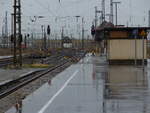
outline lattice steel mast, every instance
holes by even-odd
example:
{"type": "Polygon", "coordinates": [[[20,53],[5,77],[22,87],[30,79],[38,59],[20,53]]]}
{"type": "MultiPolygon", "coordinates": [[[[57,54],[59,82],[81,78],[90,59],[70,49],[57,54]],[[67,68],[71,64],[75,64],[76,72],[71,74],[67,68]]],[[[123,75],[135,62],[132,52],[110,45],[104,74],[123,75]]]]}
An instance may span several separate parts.
{"type": "Polygon", "coordinates": [[[16,66],[17,65],[21,67],[22,65],[22,44],[21,46],[22,42],[21,27],[21,1],[19,0],[14,0],[14,41],[13,39],[14,43],[14,65],[16,66]],[[19,52],[19,56],[18,54],[19,52]]]}

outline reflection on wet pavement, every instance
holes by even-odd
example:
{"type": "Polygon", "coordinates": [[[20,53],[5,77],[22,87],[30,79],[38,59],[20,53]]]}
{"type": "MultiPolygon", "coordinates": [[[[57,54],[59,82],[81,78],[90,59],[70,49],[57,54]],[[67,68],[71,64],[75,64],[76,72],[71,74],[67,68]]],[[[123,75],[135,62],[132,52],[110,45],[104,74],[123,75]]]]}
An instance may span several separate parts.
{"type": "MultiPolygon", "coordinates": [[[[149,81],[150,79],[149,74],[149,66],[143,71],[142,67],[126,66],[108,66],[104,57],[97,57],[87,56],[77,64],[71,66],[57,76],[46,84],[41,87],[37,91],[30,95],[25,99],[23,101],[22,113],[149,113],[150,109],[150,102],[149,95],[150,97],[149,85],[150,87],[149,81]],[[61,86],[65,86],[64,88],[61,86]]],[[[15,108],[11,108],[7,113],[15,113],[15,108]]]]}
{"type": "Polygon", "coordinates": [[[150,96],[149,92],[148,83],[148,79],[147,79],[149,75],[147,73],[148,70],[143,71],[143,69],[138,67],[130,66],[110,66],[109,68],[108,75],[106,80],[105,89],[105,108],[106,113],[148,113],[149,111],[149,105],[150,99],[147,98],[150,96]]]}
{"type": "MultiPolygon", "coordinates": [[[[82,60],[77,64],[71,66],[57,76],[50,82],[44,85],[35,92],[27,97],[27,98],[23,100],[23,102],[22,113],[73,113],[97,113],[102,112],[102,107],[103,93],[103,81],[105,70],[104,66],[107,66],[105,65],[99,64],[97,63],[101,62],[104,63],[105,59],[94,58],[90,56],[88,56],[82,60]],[[62,87],[69,79],[70,80],[65,88],[61,91],[62,87]],[[77,73],[71,80],[70,78],[75,72],[76,71],[78,72],[77,73]],[[42,108],[46,106],[47,105],[49,106],[43,111],[42,112],[42,108]],[[96,62],[98,65],[99,66],[96,66],[96,62]]],[[[7,113],[15,113],[15,108],[11,108],[7,113]]]]}

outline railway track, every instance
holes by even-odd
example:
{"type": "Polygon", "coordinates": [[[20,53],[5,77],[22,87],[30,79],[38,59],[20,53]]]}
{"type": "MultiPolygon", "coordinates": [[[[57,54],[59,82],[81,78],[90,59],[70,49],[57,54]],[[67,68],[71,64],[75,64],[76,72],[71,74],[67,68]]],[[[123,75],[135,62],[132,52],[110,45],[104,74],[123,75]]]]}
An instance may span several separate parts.
{"type": "Polygon", "coordinates": [[[0,67],[1,67],[12,64],[13,62],[13,57],[9,57],[11,58],[6,58],[0,59],[0,67]]]}
{"type": "MultiPolygon", "coordinates": [[[[53,67],[49,67],[49,68],[36,71],[33,72],[25,75],[24,76],[11,81],[9,81],[6,83],[0,85],[0,99],[1,99],[7,96],[21,88],[32,82],[45,75],[48,74],[48,73],[53,71],[64,66],[71,61],[71,58],[70,58],[67,60],[61,59],[64,57],[62,56],[58,56],[56,57],[55,55],[56,60],[60,59],[59,60],[58,63],[54,66],[53,67]]],[[[77,59],[82,59],[80,58],[84,57],[85,54],[80,54],[82,55],[79,55],[77,59]]],[[[48,61],[52,59],[47,59],[46,62],[49,63],[48,61]]]]}
{"type": "Polygon", "coordinates": [[[24,76],[12,81],[10,81],[7,83],[0,85],[0,99],[1,99],[12,93],[22,87],[39,78],[52,71],[58,68],[63,66],[67,63],[69,62],[67,61],[64,62],[56,66],[52,67],[48,69],[43,70],[35,71],[29,74],[24,76]]]}
{"type": "MultiPolygon", "coordinates": [[[[13,57],[7,57],[9,58],[4,58],[0,59],[0,67],[3,67],[8,65],[13,64],[13,57]]],[[[45,63],[48,64],[48,62],[51,58],[51,61],[53,59],[57,59],[55,58],[59,59],[60,57],[64,57],[59,55],[58,55],[55,55],[51,56],[47,58],[44,59],[44,58],[41,59],[41,63],[45,63]]],[[[27,56],[24,56],[23,60],[24,59],[23,61],[26,62],[31,62],[32,59],[27,56]]],[[[40,60],[39,59],[39,61],[40,61],[40,60]]]]}
{"type": "MultiPolygon", "coordinates": [[[[5,58],[1,58],[0,61],[0,67],[3,67],[8,65],[13,64],[13,56],[12,56],[5,58]]],[[[25,55],[24,54],[23,59],[27,59],[28,57],[29,56],[25,55]]]]}

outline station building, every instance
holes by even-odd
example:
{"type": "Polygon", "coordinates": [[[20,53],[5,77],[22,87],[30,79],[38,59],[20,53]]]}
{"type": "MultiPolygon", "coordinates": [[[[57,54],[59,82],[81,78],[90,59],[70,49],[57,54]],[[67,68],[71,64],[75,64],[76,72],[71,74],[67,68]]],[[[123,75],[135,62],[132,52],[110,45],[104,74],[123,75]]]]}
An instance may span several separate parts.
{"type": "Polygon", "coordinates": [[[102,42],[105,42],[106,54],[107,59],[110,65],[111,64],[134,64],[135,62],[138,64],[142,64],[142,62],[147,63],[147,35],[150,29],[150,28],[146,27],[133,27],[115,26],[107,26],[105,27],[101,27],[96,29],[95,32],[95,40],[101,43],[102,41],[100,40],[106,40],[102,42]]]}

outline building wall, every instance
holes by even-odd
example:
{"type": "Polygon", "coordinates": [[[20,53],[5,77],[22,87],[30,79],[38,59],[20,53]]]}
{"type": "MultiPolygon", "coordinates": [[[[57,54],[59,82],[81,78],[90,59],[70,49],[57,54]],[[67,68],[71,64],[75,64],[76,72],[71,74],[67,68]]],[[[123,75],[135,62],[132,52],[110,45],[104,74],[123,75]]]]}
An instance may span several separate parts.
{"type": "MultiPolygon", "coordinates": [[[[126,40],[120,39],[117,39],[113,40],[108,40],[107,44],[108,43],[107,47],[108,49],[108,59],[111,60],[131,60],[135,59],[135,40],[133,39],[124,39],[126,40]]],[[[137,59],[142,59],[143,57],[143,40],[141,39],[137,39],[136,42],[137,47],[136,51],[137,55],[137,59]]],[[[146,40],[144,40],[144,57],[146,60],[147,56],[147,51],[146,44],[146,40]]]]}
{"type": "Polygon", "coordinates": [[[110,38],[113,38],[111,39],[116,38],[120,38],[118,39],[122,38],[126,38],[130,36],[129,35],[127,31],[111,31],[110,34],[110,38]]]}

